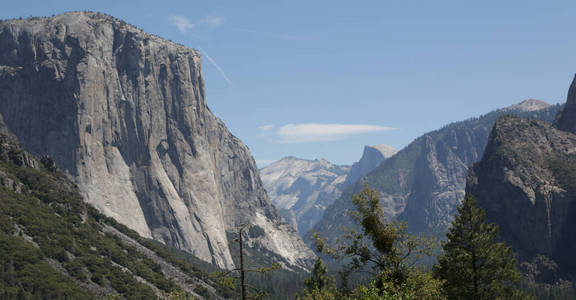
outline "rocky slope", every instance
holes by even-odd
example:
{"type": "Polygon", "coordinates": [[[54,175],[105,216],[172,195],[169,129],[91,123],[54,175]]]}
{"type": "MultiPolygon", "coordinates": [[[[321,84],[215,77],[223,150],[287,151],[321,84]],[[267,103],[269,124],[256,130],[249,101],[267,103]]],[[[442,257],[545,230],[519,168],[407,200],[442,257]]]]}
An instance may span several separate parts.
{"type": "Polygon", "coordinates": [[[362,158],[351,166],[337,166],[325,160],[306,160],[293,157],[287,157],[271,164],[261,170],[261,177],[268,194],[273,202],[280,210],[284,218],[292,224],[299,232],[303,236],[320,220],[326,208],[338,198],[344,188],[378,166],[382,161],[396,153],[395,149],[386,145],[377,145],[373,146],[365,146],[362,158]]]}
{"type": "Polygon", "coordinates": [[[501,237],[519,254],[522,260],[528,260],[539,254],[550,256],[561,268],[576,270],[576,263],[573,258],[576,248],[576,185],[574,179],[576,175],[576,135],[556,129],[549,123],[513,117],[503,117],[496,122],[483,158],[469,170],[466,192],[476,197],[479,205],[486,210],[488,220],[499,224],[501,237]]]}
{"type": "Polygon", "coordinates": [[[171,254],[172,250],[156,242],[142,238],[135,232],[102,215],[91,205],[84,203],[75,185],[65,175],[58,171],[52,160],[45,158],[38,160],[21,149],[6,135],[0,134],[0,260],[2,264],[0,275],[0,291],[5,299],[59,298],[74,299],[96,299],[110,294],[130,299],[154,299],[172,294],[188,293],[198,298],[220,298],[216,289],[217,284],[208,280],[208,275],[195,266],[180,260],[171,254]]]}
{"type": "Polygon", "coordinates": [[[482,156],[491,128],[498,117],[507,114],[513,114],[552,121],[560,106],[551,106],[539,100],[527,100],[514,106],[489,113],[480,117],[450,124],[438,130],[425,134],[418,138],[367,175],[359,182],[345,190],[340,198],[326,210],[321,221],[313,229],[334,242],[341,233],[340,226],[353,226],[348,212],[354,208],[350,197],[360,190],[364,182],[379,192],[382,206],[387,217],[407,221],[410,231],[443,234],[453,217],[457,205],[464,195],[467,169],[469,165],[479,160],[482,156]]]}
{"type": "Polygon", "coordinates": [[[76,181],[87,202],[143,235],[188,251],[205,260],[227,269],[233,266],[225,232],[241,224],[256,224],[265,229],[266,234],[257,241],[268,250],[285,258],[287,262],[302,267],[307,267],[314,257],[292,227],[284,222],[269,200],[259,178],[257,169],[247,147],[227,130],[225,126],[207,107],[199,53],[192,49],[155,37],[112,17],[96,13],[78,12],[59,15],[54,17],[4,21],[0,22],[0,112],[9,130],[16,136],[23,147],[34,154],[49,155],[76,181]]]}

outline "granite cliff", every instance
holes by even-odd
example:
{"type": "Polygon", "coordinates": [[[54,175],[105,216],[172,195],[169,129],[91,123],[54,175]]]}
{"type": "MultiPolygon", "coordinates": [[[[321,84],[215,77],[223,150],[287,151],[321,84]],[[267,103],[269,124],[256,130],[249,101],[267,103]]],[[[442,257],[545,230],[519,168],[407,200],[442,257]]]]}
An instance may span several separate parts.
{"type": "Polygon", "coordinates": [[[503,117],[496,122],[482,160],[471,167],[468,174],[466,192],[472,194],[486,213],[488,221],[497,223],[500,228],[500,236],[520,255],[520,260],[529,260],[540,254],[548,256],[564,269],[576,269],[573,255],[576,251],[576,203],[574,179],[576,175],[576,135],[554,128],[550,123],[514,117],[503,117]]]}
{"type": "Polygon", "coordinates": [[[0,112],[7,127],[25,149],[34,154],[50,156],[78,185],[85,199],[105,214],[134,229],[141,235],[190,252],[202,259],[226,268],[234,267],[225,232],[241,224],[254,224],[263,228],[266,234],[253,241],[283,258],[284,263],[306,268],[314,256],[290,225],[283,221],[267,196],[248,148],[228,131],[225,126],[207,107],[199,52],[147,33],[112,17],[92,12],[74,12],[53,17],[2,21],[0,25],[0,112]]]}
{"type": "Polygon", "coordinates": [[[363,154],[360,160],[352,165],[346,177],[345,181],[344,186],[348,186],[354,184],[361,178],[373,170],[381,164],[385,160],[391,157],[398,152],[398,150],[390,146],[383,144],[368,146],[365,146],[364,149],[363,154]]]}
{"type": "Polygon", "coordinates": [[[450,224],[459,202],[464,196],[467,170],[469,165],[479,160],[482,156],[491,128],[498,117],[507,114],[514,114],[536,119],[553,120],[560,105],[553,106],[537,100],[526,100],[516,105],[495,111],[482,116],[451,124],[432,132],[427,133],[415,140],[361,179],[343,191],[341,196],[326,211],[321,221],[313,229],[330,240],[335,240],[341,233],[340,226],[352,226],[352,221],[348,214],[353,207],[351,195],[360,191],[365,182],[379,192],[382,206],[387,217],[391,219],[397,218],[407,222],[411,232],[425,232],[442,235],[450,224]]]}
{"type": "Polygon", "coordinates": [[[543,254],[557,263],[562,273],[576,275],[576,262],[572,256],[576,251],[576,133],[576,84],[572,82],[565,107],[558,115],[554,125],[544,122],[515,117],[503,117],[496,122],[491,134],[482,160],[471,167],[468,174],[466,192],[476,197],[479,205],[486,210],[487,219],[499,225],[502,239],[511,245],[522,261],[529,261],[543,254]]]}

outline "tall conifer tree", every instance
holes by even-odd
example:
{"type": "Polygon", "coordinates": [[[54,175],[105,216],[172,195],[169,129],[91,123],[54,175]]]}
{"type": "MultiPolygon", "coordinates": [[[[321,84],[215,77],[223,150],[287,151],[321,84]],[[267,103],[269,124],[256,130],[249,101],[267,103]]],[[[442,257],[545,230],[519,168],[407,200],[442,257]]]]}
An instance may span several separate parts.
{"type": "Polygon", "coordinates": [[[434,268],[434,273],[437,278],[444,280],[443,286],[448,299],[525,299],[529,297],[518,290],[517,286],[520,276],[517,270],[515,261],[512,257],[511,248],[502,243],[496,242],[498,231],[497,225],[487,223],[485,219],[485,212],[476,205],[476,201],[471,195],[467,195],[462,203],[458,208],[458,213],[447,235],[448,240],[443,245],[444,253],[438,258],[438,263],[434,268]]]}

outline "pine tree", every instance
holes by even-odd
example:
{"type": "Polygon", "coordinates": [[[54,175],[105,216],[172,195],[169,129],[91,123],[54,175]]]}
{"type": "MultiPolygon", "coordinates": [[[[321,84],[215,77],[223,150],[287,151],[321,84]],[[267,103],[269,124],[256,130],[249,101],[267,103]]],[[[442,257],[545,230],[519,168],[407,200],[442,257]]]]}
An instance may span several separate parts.
{"type": "Polygon", "coordinates": [[[318,257],[312,271],[311,277],[304,281],[307,290],[311,292],[315,289],[321,290],[326,289],[334,289],[335,286],[333,278],[327,275],[327,268],[320,257],[318,257]]]}
{"type": "Polygon", "coordinates": [[[511,254],[511,248],[495,241],[498,234],[498,228],[496,224],[488,224],[485,220],[485,212],[480,208],[476,206],[476,201],[471,195],[467,195],[462,203],[458,208],[459,213],[455,218],[447,235],[448,240],[443,245],[444,253],[438,259],[438,263],[434,268],[434,273],[436,277],[444,281],[443,287],[448,299],[474,299],[478,300],[487,299],[523,299],[528,297],[516,288],[520,276],[516,268],[516,263],[511,254]]]}
{"type": "Polygon", "coordinates": [[[296,299],[309,300],[317,300],[332,299],[336,299],[337,290],[335,285],[334,280],[331,276],[327,275],[327,268],[324,264],[320,257],[318,257],[312,271],[311,277],[305,280],[304,283],[306,287],[306,290],[302,296],[296,299]]]}

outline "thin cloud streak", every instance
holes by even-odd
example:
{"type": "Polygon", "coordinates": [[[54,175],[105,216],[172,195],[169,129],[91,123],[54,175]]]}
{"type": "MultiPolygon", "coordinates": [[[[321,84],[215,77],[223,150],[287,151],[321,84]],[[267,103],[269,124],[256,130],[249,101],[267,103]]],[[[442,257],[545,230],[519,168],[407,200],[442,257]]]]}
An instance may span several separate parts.
{"type": "Polygon", "coordinates": [[[222,17],[216,16],[211,16],[208,16],[200,20],[199,23],[202,23],[207,24],[212,26],[216,26],[220,25],[226,21],[226,19],[222,17]]]}
{"type": "Polygon", "coordinates": [[[175,15],[171,15],[169,19],[171,24],[175,25],[181,33],[186,33],[188,32],[196,26],[188,19],[184,17],[175,15]]]}
{"type": "Polygon", "coordinates": [[[267,124],[263,125],[258,127],[258,128],[260,131],[265,132],[272,130],[275,126],[272,124],[267,124]]]}
{"type": "Polygon", "coordinates": [[[217,63],[213,58],[208,55],[208,54],[204,49],[200,48],[199,49],[206,57],[213,66],[218,70],[222,77],[228,84],[232,84],[231,80],[228,77],[225,72],[217,63]]]}
{"type": "Polygon", "coordinates": [[[357,124],[332,124],[310,123],[304,123],[300,124],[288,124],[281,127],[275,132],[279,138],[278,142],[285,144],[299,143],[322,142],[342,140],[353,136],[363,134],[395,130],[398,128],[386,127],[377,125],[357,124]]]}
{"type": "Polygon", "coordinates": [[[170,23],[176,26],[180,32],[185,34],[189,32],[195,28],[199,29],[204,28],[204,29],[211,28],[215,28],[226,22],[226,18],[212,15],[210,15],[201,19],[197,20],[193,22],[189,19],[185,17],[177,15],[171,15],[169,18],[170,23]]]}

